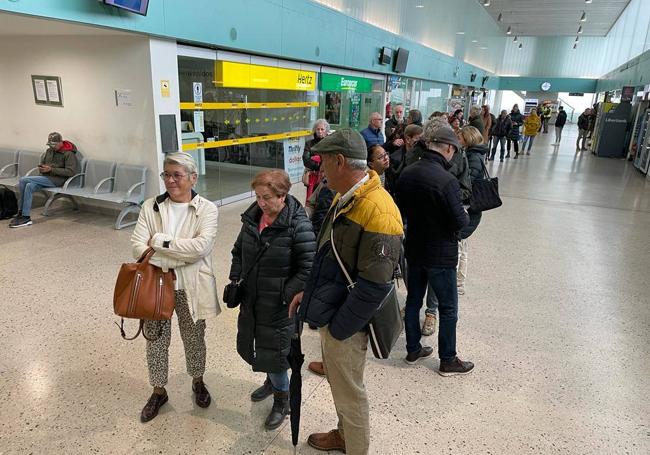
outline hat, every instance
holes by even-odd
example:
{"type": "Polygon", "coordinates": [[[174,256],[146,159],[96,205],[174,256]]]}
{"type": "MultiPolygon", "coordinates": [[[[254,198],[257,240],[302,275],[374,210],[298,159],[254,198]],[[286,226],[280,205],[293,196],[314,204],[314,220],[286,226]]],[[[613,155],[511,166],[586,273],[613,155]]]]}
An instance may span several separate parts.
{"type": "Polygon", "coordinates": [[[429,139],[429,142],[434,143],[438,143],[447,144],[451,145],[455,147],[457,151],[460,150],[461,146],[458,140],[456,133],[449,127],[444,126],[435,129],[432,135],[429,139]]]}
{"type": "Polygon", "coordinates": [[[59,143],[63,142],[62,135],[57,132],[53,132],[48,135],[48,140],[46,145],[51,146],[53,146],[59,143]]]}
{"type": "Polygon", "coordinates": [[[310,149],[314,154],[340,154],[347,158],[365,160],[367,159],[367,148],[365,140],[358,132],[348,128],[343,128],[324,138],[310,149]]]}

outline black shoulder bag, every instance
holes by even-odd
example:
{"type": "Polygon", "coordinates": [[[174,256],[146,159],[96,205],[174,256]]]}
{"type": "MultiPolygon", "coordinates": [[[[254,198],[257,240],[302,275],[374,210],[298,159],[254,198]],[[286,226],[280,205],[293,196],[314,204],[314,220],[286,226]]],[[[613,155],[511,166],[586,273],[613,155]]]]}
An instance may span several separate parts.
{"type": "Polygon", "coordinates": [[[498,177],[491,178],[482,159],[483,177],[472,181],[472,194],[470,198],[470,209],[475,212],[481,212],[499,207],[502,205],[502,200],[500,199],[498,187],[498,177]]]}
{"type": "MultiPolygon", "coordinates": [[[[367,327],[371,348],[375,357],[379,359],[387,359],[391,351],[404,328],[404,324],[400,312],[395,283],[393,279],[391,282],[391,289],[381,302],[375,314],[369,322],[367,327]]],[[[336,209],[332,221],[332,227],[330,233],[330,240],[333,252],[349,284],[348,291],[354,288],[356,284],[352,279],[342,261],[335,246],[333,234],[334,230],[334,220],[336,217],[336,209]]]]}

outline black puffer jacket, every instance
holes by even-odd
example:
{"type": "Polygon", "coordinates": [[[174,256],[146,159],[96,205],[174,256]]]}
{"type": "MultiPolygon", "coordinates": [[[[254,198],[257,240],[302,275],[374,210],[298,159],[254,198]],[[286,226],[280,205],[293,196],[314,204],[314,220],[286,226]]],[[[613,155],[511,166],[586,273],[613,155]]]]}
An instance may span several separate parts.
{"type": "Polygon", "coordinates": [[[405,256],[411,264],[433,268],[449,268],[456,267],[458,262],[458,232],[469,223],[469,216],[462,206],[458,181],[448,170],[450,165],[442,155],[436,152],[430,151],[424,153],[420,160],[404,170],[397,183],[397,203],[408,224],[405,245],[405,256]]]}
{"type": "Polygon", "coordinates": [[[288,369],[287,357],[293,328],[293,320],[288,318],[288,306],[295,294],[303,290],[306,281],[310,273],[316,245],[311,223],[297,199],[289,194],[286,199],[286,206],[280,213],[273,224],[259,234],[258,227],[262,212],[255,202],[242,214],[242,228],[232,251],[233,260],[229,276],[231,280],[237,280],[251,266],[258,252],[266,242],[270,242],[270,246],[251,271],[245,284],[245,297],[240,309],[238,321],[237,350],[241,357],[252,366],[253,370],[276,373],[288,369]]]}
{"type": "MultiPolygon", "coordinates": [[[[472,184],[478,179],[484,178],[484,167],[485,157],[489,152],[489,147],[485,144],[477,144],[465,150],[469,167],[469,173],[472,184]]],[[[469,218],[469,224],[460,230],[460,238],[465,239],[472,235],[480,223],[482,216],[482,212],[475,212],[471,210],[468,210],[469,218]]]]}
{"type": "Polygon", "coordinates": [[[508,138],[514,141],[518,141],[520,138],[520,126],[522,126],[524,121],[524,117],[519,110],[515,112],[514,110],[510,112],[510,116],[512,124],[512,127],[509,134],[508,138]]]}

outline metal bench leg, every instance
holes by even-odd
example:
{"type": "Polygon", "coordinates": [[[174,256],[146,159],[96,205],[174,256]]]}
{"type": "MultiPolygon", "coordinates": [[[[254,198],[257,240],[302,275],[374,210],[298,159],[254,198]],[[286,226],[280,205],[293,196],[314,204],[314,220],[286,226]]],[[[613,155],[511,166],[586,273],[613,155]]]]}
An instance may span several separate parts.
{"type": "Polygon", "coordinates": [[[140,211],[140,206],[135,204],[131,204],[133,205],[129,205],[123,209],[118,216],[115,225],[115,229],[118,230],[136,224],[137,220],[132,221],[124,223],[124,219],[128,214],[133,213],[138,214],[140,211]]]}
{"type": "Polygon", "coordinates": [[[42,213],[43,216],[49,216],[51,213],[50,208],[54,201],[61,198],[65,198],[70,201],[73,207],[73,210],[78,211],[79,207],[77,203],[74,198],[69,195],[59,193],[55,193],[50,195],[45,204],[44,209],[42,213]]]}

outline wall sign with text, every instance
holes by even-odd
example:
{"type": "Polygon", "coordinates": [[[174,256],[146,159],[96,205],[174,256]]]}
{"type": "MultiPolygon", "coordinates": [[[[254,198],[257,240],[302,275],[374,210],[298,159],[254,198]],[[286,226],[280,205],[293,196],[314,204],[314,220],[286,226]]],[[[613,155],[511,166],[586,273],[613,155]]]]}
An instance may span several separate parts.
{"type": "Polygon", "coordinates": [[[63,107],[63,102],[60,77],[54,76],[48,76],[32,75],[31,77],[33,90],[36,104],[56,106],[63,107]]]}

